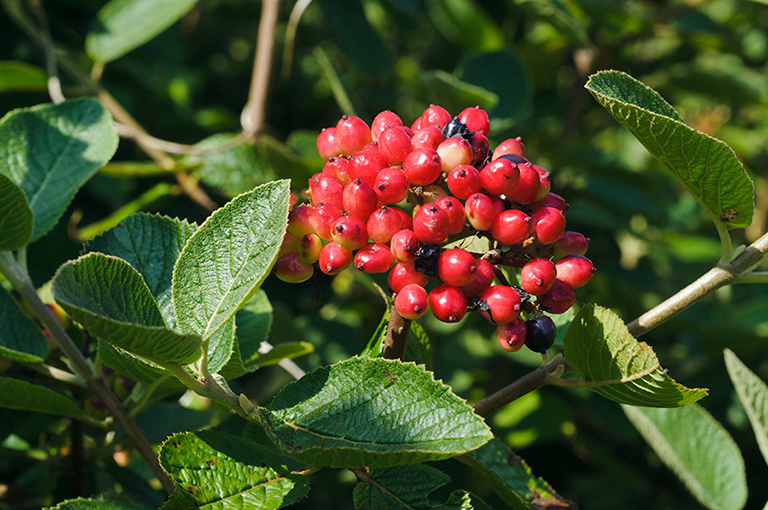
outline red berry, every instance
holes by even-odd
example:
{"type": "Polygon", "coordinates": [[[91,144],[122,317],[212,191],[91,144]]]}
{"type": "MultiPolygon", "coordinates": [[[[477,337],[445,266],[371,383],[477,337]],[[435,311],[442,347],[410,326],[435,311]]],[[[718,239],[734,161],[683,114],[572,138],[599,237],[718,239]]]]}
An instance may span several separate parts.
{"type": "Polygon", "coordinates": [[[405,173],[399,167],[387,167],[380,171],[376,178],[373,188],[379,200],[385,204],[393,204],[404,200],[408,194],[409,180],[405,173]]]}
{"type": "Polygon", "coordinates": [[[514,352],[520,350],[524,344],[525,345],[527,330],[525,323],[520,319],[515,320],[505,324],[499,324],[497,327],[497,337],[501,348],[509,352],[514,352]]]}
{"type": "Polygon", "coordinates": [[[306,205],[300,205],[289,212],[287,230],[297,238],[300,239],[305,235],[311,233],[316,233],[311,221],[311,218],[313,214],[313,209],[306,205]]]}
{"type": "Polygon", "coordinates": [[[435,204],[447,213],[449,220],[449,235],[457,234],[463,230],[466,222],[466,217],[463,205],[455,197],[447,196],[439,199],[435,204]]]}
{"type": "Polygon", "coordinates": [[[409,229],[403,229],[393,235],[390,241],[390,249],[395,259],[400,262],[411,263],[415,260],[415,256],[420,246],[419,241],[413,231],[409,229]]]}
{"type": "Polygon", "coordinates": [[[388,271],[394,264],[394,258],[388,246],[383,244],[376,244],[372,243],[366,245],[357,252],[354,257],[354,264],[357,269],[366,273],[382,273],[388,271]]]}
{"type": "Polygon", "coordinates": [[[483,189],[494,195],[508,195],[516,186],[520,178],[520,173],[517,165],[506,159],[502,158],[491,162],[483,167],[479,174],[480,182],[483,189]]]}
{"type": "Polygon", "coordinates": [[[531,235],[531,219],[528,215],[521,211],[516,209],[509,209],[497,215],[491,228],[491,234],[495,240],[505,246],[512,246],[523,242],[531,235]]]}
{"type": "Polygon", "coordinates": [[[575,302],[575,292],[572,286],[557,278],[555,282],[548,292],[538,298],[537,302],[543,310],[553,314],[558,314],[563,313],[569,309],[575,302]]]}
{"type": "Polygon", "coordinates": [[[349,250],[356,250],[361,248],[367,244],[369,238],[365,224],[362,220],[353,216],[343,216],[335,222],[331,231],[331,235],[332,241],[349,250]]]}
{"type": "Polygon", "coordinates": [[[331,231],[334,224],[343,214],[341,209],[337,206],[329,203],[320,202],[312,212],[311,223],[315,231],[320,238],[326,241],[331,241],[331,231]]]}
{"type": "MultiPolygon", "coordinates": [[[[517,163],[517,167],[519,171],[519,180],[517,184],[506,196],[509,201],[521,204],[527,204],[534,201],[539,193],[541,187],[541,183],[539,175],[532,164],[526,160],[517,163]]],[[[501,158],[512,158],[511,154],[501,158]]],[[[517,157],[516,159],[520,160],[523,158],[517,157]]]]}
{"type": "Polygon", "coordinates": [[[319,255],[323,245],[321,238],[316,234],[306,234],[301,240],[298,253],[302,260],[307,263],[312,264],[318,261],[319,255]]]}
{"type": "Polygon", "coordinates": [[[388,110],[386,110],[379,113],[374,119],[371,124],[371,136],[373,141],[377,141],[380,135],[386,128],[394,126],[403,126],[403,123],[400,117],[396,114],[388,110]]]}
{"type": "Polygon", "coordinates": [[[465,250],[460,248],[455,248],[444,251],[438,256],[438,276],[443,283],[457,287],[463,286],[468,284],[474,280],[477,273],[477,264],[472,254],[465,250]]]}
{"type": "Polygon", "coordinates": [[[370,127],[360,117],[344,115],[339,121],[336,126],[336,141],[341,153],[348,156],[360,151],[364,146],[372,141],[370,127]]]}
{"type": "Polygon", "coordinates": [[[273,271],[277,277],[283,281],[290,283],[299,283],[307,280],[312,276],[314,269],[312,265],[303,261],[298,253],[289,253],[278,258],[273,267],[273,271]]]}
{"type": "Polygon", "coordinates": [[[540,188],[538,193],[534,200],[535,201],[543,199],[550,192],[551,184],[550,177],[550,173],[541,167],[533,164],[533,167],[537,172],[539,174],[540,188]]]}
{"type": "Polygon", "coordinates": [[[452,137],[445,140],[438,146],[437,150],[441,163],[442,171],[447,174],[458,165],[467,164],[471,164],[473,160],[474,156],[471,145],[467,141],[460,137],[452,137]]]}
{"type": "Polygon", "coordinates": [[[497,213],[493,202],[488,195],[480,193],[475,193],[468,197],[465,203],[465,212],[468,220],[472,227],[479,231],[489,230],[494,223],[497,213]]]}
{"type": "Polygon", "coordinates": [[[566,231],[553,245],[556,258],[571,254],[584,255],[588,248],[589,238],[587,238],[581,233],[570,231],[566,231]]]}
{"type": "Polygon", "coordinates": [[[469,130],[475,133],[481,133],[487,137],[490,136],[490,122],[487,112],[478,107],[468,107],[461,112],[458,116],[458,118],[462,123],[466,125],[469,130]]]}
{"type": "Polygon", "coordinates": [[[317,137],[317,149],[321,158],[325,160],[329,159],[330,157],[339,156],[341,153],[337,144],[336,133],[336,127],[331,127],[329,128],[324,128],[317,137]]]}
{"type": "Polygon", "coordinates": [[[459,288],[445,284],[441,284],[433,289],[429,294],[429,306],[436,318],[444,322],[452,323],[460,321],[466,313],[467,309],[467,300],[465,295],[459,288]]]}
{"type": "Polygon", "coordinates": [[[411,183],[416,186],[425,186],[434,182],[441,175],[441,161],[437,151],[430,149],[413,149],[405,158],[402,163],[402,168],[411,183]]]}
{"type": "Polygon", "coordinates": [[[403,318],[414,320],[420,318],[426,311],[428,307],[428,296],[426,291],[423,287],[416,284],[409,284],[401,289],[397,294],[394,301],[396,309],[403,318]]]}
{"type": "Polygon", "coordinates": [[[400,165],[411,150],[412,148],[410,136],[404,127],[388,127],[380,135],[378,140],[379,152],[390,165],[400,165]]]}
{"type": "Polygon", "coordinates": [[[544,207],[553,207],[560,210],[565,214],[568,210],[569,206],[561,196],[555,193],[550,192],[542,198],[529,204],[529,209],[531,214],[544,207]]]}
{"type": "Polygon", "coordinates": [[[589,259],[581,255],[569,255],[559,260],[556,265],[557,278],[569,284],[574,288],[578,288],[583,286],[590,280],[596,269],[589,259]]]}
{"type": "Polygon", "coordinates": [[[446,124],[452,120],[452,117],[446,109],[440,106],[432,104],[423,113],[421,117],[421,128],[432,126],[436,126],[442,129],[446,124]]]}
{"type": "Polygon", "coordinates": [[[349,159],[345,157],[330,157],[324,166],[322,172],[327,175],[334,177],[344,186],[352,180],[349,168],[349,159]]]}
{"type": "Polygon", "coordinates": [[[336,275],[348,267],[352,263],[353,257],[353,251],[341,246],[335,242],[330,242],[323,247],[319,254],[318,265],[322,272],[329,275],[336,275]]]}
{"type": "Polygon", "coordinates": [[[429,281],[429,277],[423,273],[416,270],[413,262],[407,263],[397,262],[389,272],[387,280],[390,290],[397,293],[404,287],[410,284],[416,284],[422,286],[426,285],[429,281]]]}
{"type": "Polygon", "coordinates": [[[479,167],[483,166],[488,158],[489,150],[489,142],[485,135],[481,133],[475,133],[470,139],[470,143],[473,153],[473,159],[471,164],[479,167]]]}
{"type": "Polygon", "coordinates": [[[457,165],[448,175],[446,181],[450,192],[456,197],[465,201],[471,195],[480,191],[481,187],[480,175],[477,169],[470,165],[457,165]]]}
{"type": "Polygon", "coordinates": [[[552,207],[543,207],[534,213],[531,220],[534,231],[539,242],[543,244],[549,244],[555,242],[563,235],[566,223],[565,217],[560,210],[552,207]]]}
{"type": "Polygon", "coordinates": [[[502,324],[510,322],[518,318],[521,308],[521,300],[519,295],[516,290],[511,287],[503,285],[493,285],[480,294],[479,299],[487,304],[488,310],[481,310],[481,314],[487,319],[498,324],[502,324]]]}
{"type": "Polygon", "coordinates": [[[545,294],[553,285],[558,275],[555,265],[551,260],[543,258],[534,258],[523,266],[521,270],[521,285],[524,290],[530,294],[537,296],[545,294]]]}
{"type": "Polygon", "coordinates": [[[401,209],[397,207],[392,208],[400,215],[401,221],[401,228],[406,229],[413,230],[413,221],[412,216],[401,209]]]}
{"type": "Polygon", "coordinates": [[[436,150],[440,143],[444,142],[444,136],[441,129],[436,126],[430,126],[425,128],[415,131],[411,141],[413,149],[423,148],[436,150]]]}
{"type": "Polygon", "coordinates": [[[517,155],[525,157],[526,153],[525,148],[520,137],[506,139],[498,145],[494,152],[493,157],[494,160],[504,155],[511,154],[517,155]]]}
{"type": "Polygon", "coordinates": [[[389,166],[384,158],[377,151],[371,150],[363,150],[352,155],[349,159],[349,173],[352,179],[358,178],[373,187],[379,172],[389,166]]]}
{"type": "Polygon", "coordinates": [[[450,228],[450,221],[446,212],[434,204],[428,204],[421,207],[415,215],[413,221],[413,230],[420,241],[426,244],[440,244],[445,241],[448,236],[450,228]]]}
{"type": "Polygon", "coordinates": [[[376,194],[372,187],[367,183],[359,179],[355,179],[343,188],[343,208],[348,215],[357,217],[366,222],[370,214],[378,207],[378,199],[376,194]]]}
{"type": "Polygon", "coordinates": [[[400,215],[392,208],[384,206],[374,211],[369,217],[366,223],[366,228],[370,238],[375,243],[389,243],[393,235],[397,232],[401,230],[401,222],[400,215]]]}
{"type": "Polygon", "coordinates": [[[309,181],[309,191],[312,205],[316,205],[321,202],[328,202],[341,207],[342,203],[342,194],[345,187],[335,177],[322,173],[314,175],[309,181]]]}
{"type": "Polygon", "coordinates": [[[464,294],[469,297],[479,296],[484,291],[491,286],[495,278],[495,274],[493,266],[491,263],[484,259],[480,259],[476,261],[477,269],[475,278],[468,284],[461,286],[461,289],[464,294]]]}

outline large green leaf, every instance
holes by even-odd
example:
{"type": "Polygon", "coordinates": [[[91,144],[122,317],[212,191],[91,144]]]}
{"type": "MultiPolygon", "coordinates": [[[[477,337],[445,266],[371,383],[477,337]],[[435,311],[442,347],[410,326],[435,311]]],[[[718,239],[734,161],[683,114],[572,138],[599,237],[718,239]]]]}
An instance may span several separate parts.
{"type": "Polygon", "coordinates": [[[524,510],[532,508],[547,508],[570,509],[576,509],[575,505],[565,500],[556,493],[552,489],[544,480],[533,475],[530,469],[502,440],[495,438],[482,447],[463,456],[459,459],[480,473],[489,480],[495,491],[509,507],[518,510],[524,510]]]}
{"type": "Polygon", "coordinates": [[[741,510],[747,500],[747,488],[744,462],[737,446],[724,428],[704,409],[699,404],[676,409],[658,409],[623,406],[624,411],[641,434],[662,460],[675,473],[702,504],[713,510],[741,510]]]}
{"type": "Polygon", "coordinates": [[[4,288],[0,286],[0,356],[23,362],[42,362],[48,354],[48,343],[38,327],[21,309],[15,300],[4,288]]]}
{"type": "Polygon", "coordinates": [[[192,9],[198,0],[112,0],[99,10],[95,24],[86,37],[86,51],[93,60],[103,63],[109,62],[118,58],[149,41],[172,25],[192,9]]]}
{"type": "Polygon", "coordinates": [[[92,499],[76,498],[78,499],[67,500],[60,503],[54,507],[46,507],[46,510],[145,510],[147,508],[136,504],[122,501],[115,501],[100,499],[92,499]]]}
{"type": "Polygon", "coordinates": [[[259,509],[278,509],[293,503],[307,494],[310,489],[306,477],[288,472],[278,452],[259,443],[216,431],[200,431],[174,435],[163,444],[160,451],[160,464],[176,482],[176,490],[170,499],[162,508],[168,510],[194,508],[259,509]]]}
{"type": "Polygon", "coordinates": [[[427,0],[425,4],[427,11],[435,26],[446,38],[466,49],[474,51],[492,51],[497,50],[504,46],[504,37],[495,20],[489,15],[473,0],[427,0]]]}
{"type": "Polygon", "coordinates": [[[122,259],[97,253],[90,253],[61,266],[53,279],[53,293],[56,300],[70,315],[94,335],[122,349],[154,361],[176,363],[191,363],[200,357],[202,340],[198,335],[177,333],[166,325],[157,304],[142,277],[133,267],[122,259]]]}
{"type": "Polygon", "coordinates": [[[599,103],[607,109],[619,123],[628,129],[692,194],[714,220],[724,223],[730,228],[743,228],[750,226],[754,208],[754,185],[732,149],[725,143],[687,126],[679,114],[655,91],[628,75],[617,71],[604,71],[591,76],[586,86],[599,103]]]}
{"type": "Polygon", "coordinates": [[[60,415],[77,418],[83,417],[84,413],[77,403],[70,397],[40,385],[21,380],[5,377],[0,377],[0,407],[60,415]]]}
{"type": "Polygon", "coordinates": [[[463,491],[456,491],[451,493],[446,503],[434,505],[429,501],[429,494],[450,482],[449,476],[435,468],[422,464],[411,465],[372,470],[367,477],[356,485],[353,495],[355,509],[362,510],[426,510],[433,509],[452,510],[491,509],[483,501],[473,494],[463,491]]]}
{"type": "Polygon", "coordinates": [[[594,305],[585,305],[576,316],[567,331],[563,341],[566,360],[570,366],[582,374],[587,388],[605,397],[623,404],[657,407],[676,407],[690,404],[706,396],[707,392],[703,389],[688,389],[670,378],[660,364],[652,348],[643,342],[638,342],[629,332],[621,319],[611,310],[594,305]]]}
{"type": "Polygon", "coordinates": [[[103,340],[99,339],[97,346],[97,355],[99,360],[105,365],[135,381],[141,382],[149,384],[164,376],[169,378],[168,381],[177,381],[169,372],[142,358],[118,348],[103,340]]]}
{"type": "Polygon", "coordinates": [[[0,173],[9,177],[24,191],[28,203],[34,214],[34,225],[31,240],[35,240],[50,230],[61,216],[81,185],[112,157],[117,147],[118,137],[114,129],[112,119],[98,101],[91,99],[74,99],[55,105],[41,105],[26,109],[13,110],[0,121],[0,173]]]}
{"type": "Polygon", "coordinates": [[[173,274],[173,298],[178,328],[184,332],[195,332],[207,340],[233,317],[238,309],[249,299],[268,274],[273,264],[284,236],[288,213],[289,182],[284,180],[263,185],[237,197],[210,216],[188,241],[177,261],[173,274]]]}
{"type": "Polygon", "coordinates": [[[247,364],[252,358],[260,356],[258,351],[263,342],[268,339],[272,325],[273,308],[265,292],[259,288],[236,314],[237,334],[237,339],[242,360],[247,364]]]}
{"type": "Polygon", "coordinates": [[[756,439],[764,459],[768,462],[768,385],[744,365],[732,351],[726,349],[724,352],[726,367],[755,433],[756,439]]]}
{"type": "Polygon", "coordinates": [[[38,68],[23,62],[13,61],[0,61],[0,92],[19,91],[34,91],[43,92],[47,90],[47,78],[45,72],[38,68]]]}
{"type": "Polygon", "coordinates": [[[0,251],[10,251],[18,249],[26,245],[32,235],[34,220],[32,211],[29,206],[23,191],[8,177],[0,172],[0,197],[4,197],[0,204],[0,251]]]}
{"type": "Polygon", "coordinates": [[[336,467],[382,467],[448,458],[480,447],[492,438],[489,428],[479,416],[444,384],[434,380],[433,375],[415,364],[377,358],[357,357],[315,371],[287,386],[277,395],[269,408],[259,408],[262,422],[271,438],[285,454],[305,463],[336,467]]]}

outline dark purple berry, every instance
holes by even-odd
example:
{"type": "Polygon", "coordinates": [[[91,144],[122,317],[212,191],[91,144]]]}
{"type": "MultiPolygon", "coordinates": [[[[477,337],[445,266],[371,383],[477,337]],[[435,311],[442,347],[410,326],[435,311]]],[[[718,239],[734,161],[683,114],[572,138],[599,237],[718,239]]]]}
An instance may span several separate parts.
{"type": "Polygon", "coordinates": [[[556,334],[556,327],[552,319],[549,316],[541,315],[533,319],[530,319],[525,322],[527,331],[525,345],[534,352],[544,353],[553,345],[556,334]]]}

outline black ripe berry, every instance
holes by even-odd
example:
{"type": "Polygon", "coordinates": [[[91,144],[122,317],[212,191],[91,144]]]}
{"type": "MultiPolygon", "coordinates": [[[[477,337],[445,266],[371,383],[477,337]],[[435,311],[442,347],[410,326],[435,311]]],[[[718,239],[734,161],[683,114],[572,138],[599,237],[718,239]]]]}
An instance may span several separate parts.
{"type": "Polygon", "coordinates": [[[556,327],[553,321],[549,316],[543,315],[526,321],[527,332],[525,345],[534,352],[545,353],[554,343],[556,332],[556,327]]]}
{"type": "Polygon", "coordinates": [[[466,125],[462,123],[458,116],[456,116],[449,122],[445,126],[442,131],[445,139],[447,139],[455,136],[460,137],[468,141],[469,141],[474,133],[469,130],[466,125]]]}
{"type": "Polygon", "coordinates": [[[416,253],[415,258],[415,270],[429,276],[436,276],[438,272],[438,266],[437,262],[440,254],[440,246],[435,244],[423,244],[416,253]]]}

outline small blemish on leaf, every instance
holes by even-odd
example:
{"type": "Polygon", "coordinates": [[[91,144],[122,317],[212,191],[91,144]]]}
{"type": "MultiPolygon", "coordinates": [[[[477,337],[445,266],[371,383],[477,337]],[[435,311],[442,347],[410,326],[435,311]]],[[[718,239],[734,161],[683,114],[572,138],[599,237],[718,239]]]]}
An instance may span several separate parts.
{"type": "Polygon", "coordinates": [[[396,383],[397,382],[397,378],[393,377],[390,373],[388,369],[385,372],[386,377],[389,379],[392,384],[396,383]]]}
{"type": "Polygon", "coordinates": [[[206,460],[206,464],[210,467],[213,467],[215,464],[215,459],[211,459],[207,461],[206,460]]]}
{"type": "Polygon", "coordinates": [[[172,443],[172,445],[174,449],[178,449],[179,447],[178,443],[174,443],[176,442],[172,443]]]}
{"type": "Polygon", "coordinates": [[[727,223],[732,222],[738,217],[738,212],[733,209],[727,209],[729,210],[722,211],[718,219],[723,223],[727,223]]]}

